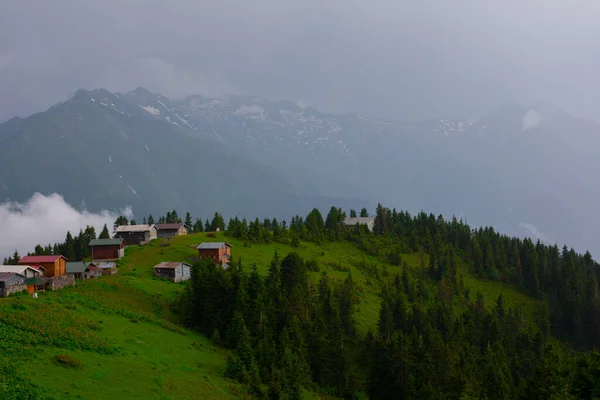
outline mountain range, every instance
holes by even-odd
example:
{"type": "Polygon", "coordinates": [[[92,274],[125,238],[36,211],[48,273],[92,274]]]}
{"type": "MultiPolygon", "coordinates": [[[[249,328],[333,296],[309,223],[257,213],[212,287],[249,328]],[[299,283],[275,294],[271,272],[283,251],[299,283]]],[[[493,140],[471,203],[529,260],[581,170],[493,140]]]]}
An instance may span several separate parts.
{"type": "Polygon", "coordinates": [[[227,215],[284,217],[316,207],[326,209],[332,205],[373,208],[379,200],[387,206],[416,212],[420,210],[465,218],[472,225],[490,225],[509,234],[528,235],[549,242],[567,243],[581,250],[599,251],[600,218],[595,211],[600,195],[599,170],[600,126],[540,102],[530,106],[507,105],[485,117],[432,119],[418,122],[402,122],[370,118],[356,113],[330,114],[284,101],[234,95],[215,98],[192,96],[176,102],[140,87],[125,94],[102,90],[81,90],[49,109],[26,118],[14,118],[0,125],[0,198],[22,201],[36,192],[60,192],[70,204],[86,206],[89,210],[118,209],[131,204],[137,217],[174,208],[206,216],[217,210],[227,215]]]}

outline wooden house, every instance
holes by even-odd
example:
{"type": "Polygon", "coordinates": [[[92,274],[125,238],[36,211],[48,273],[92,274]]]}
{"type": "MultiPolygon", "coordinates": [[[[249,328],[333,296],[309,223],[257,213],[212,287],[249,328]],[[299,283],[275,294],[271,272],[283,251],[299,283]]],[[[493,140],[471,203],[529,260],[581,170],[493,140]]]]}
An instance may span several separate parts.
{"type": "Polygon", "coordinates": [[[38,266],[44,268],[46,277],[54,277],[61,276],[66,274],[66,262],[68,261],[64,256],[60,255],[44,255],[40,256],[26,256],[21,258],[17,264],[22,265],[38,266]]]}
{"type": "Polygon", "coordinates": [[[172,238],[176,236],[184,235],[188,235],[189,228],[186,224],[182,223],[172,223],[168,224],[154,224],[157,230],[157,234],[158,238],[172,238]]]}
{"type": "Polygon", "coordinates": [[[146,245],[152,240],[157,239],[157,228],[153,225],[123,225],[116,228],[114,236],[116,238],[122,238],[126,245],[146,245]]]}
{"type": "Polygon", "coordinates": [[[66,265],[67,274],[73,276],[75,280],[85,280],[101,276],[101,271],[95,264],[88,262],[80,261],[78,262],[67,262],[66,265]]]}
{"type": "Polygon", "coordinates": [[[118,268],[116,263],[114,262],[101,262],[99,263],[95,263],[94,265],[101,271],[101,275],[112,275],[117,273],[118,272],[118,268]]]}
{"type": "Polygon", "coordinates": [[[92,261],[99,260],[97,261],[106,260],[117,260],[123,257],[124,255],[125,242],[123,238],[119,237],[112,239],[95,239],[90,241],[89,244],[92,261]]]}
{"type": "Polygon", "coordinates": [[[227,267],[231,257],[231,250],[232,246],[225,242],[204,242],[197,247],[199,254],[199,259],[208,258],[212,259],[214,263],[227,267]]]}
{"type": "Polygon", "coordinates": [[[190,279],[191,269],[191,265],[183,262],[162,262],[154,266],[154,276],[167,279],[173,282],[179,282],[184,281],[190,279]]]}
{"type": "Polygon", "coordinates": [[[370,232],[372,232],[374,228],[375,217],[355,217],[351,218],[346,218],[342,223],[344,227],[348,228],[353,229],[360,225],[365,225],[370,232]]]}
{"type": "MultiPolygon", "coordinates": [[[[6,266],[2,265],[0,268],[0,274],[16,274],[23,277],[25,286],[22,290],[26,289],[30,293],[45,290],[47,280],[44,276],[44,268],[42,267],[37,268],[27,265],[12,265],[6,266]]],[[[4,289],[11,293],[21,291],[14,288],[12,289],[6,289],[6,285],[4,289]]]]}
{"type": "Polygon", "coordinates": [[[26,278],[22,275],[17,273],[9,272],[0,272],[0,298],[7,297],[11,294],[23,291],[27,289],[27,285],[25,283],[26,278]]]}

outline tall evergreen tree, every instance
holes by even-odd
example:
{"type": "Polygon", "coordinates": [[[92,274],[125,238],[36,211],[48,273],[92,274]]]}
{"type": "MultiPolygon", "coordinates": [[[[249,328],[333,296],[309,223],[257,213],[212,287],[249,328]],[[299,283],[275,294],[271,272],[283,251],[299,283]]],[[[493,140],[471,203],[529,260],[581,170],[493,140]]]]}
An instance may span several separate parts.
{"type": "Polygon", "coordinates": [[[110,238],[110,234],[109,232],[106,224],[104,224],[103,228],[99,236],[99,239],[108,239],[110,238]]]}

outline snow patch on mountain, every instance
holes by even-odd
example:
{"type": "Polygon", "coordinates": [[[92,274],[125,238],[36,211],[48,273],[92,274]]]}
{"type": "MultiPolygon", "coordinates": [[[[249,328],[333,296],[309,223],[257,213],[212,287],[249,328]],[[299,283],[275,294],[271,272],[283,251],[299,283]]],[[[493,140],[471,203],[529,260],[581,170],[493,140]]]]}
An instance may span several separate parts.
{"type": "Polygon", "coordinates": [[[163,103],[158,99],[157,98],[157,102],[161,105],[169,112],[173,111],[170,109],[163,103]]]}
{"type": "Polygon", "coordinates": [[[523,119],[522,131],[524,132],[539,126],[543,119],[542,115],[536,111],[534,110],[529,110],[526,114],[523,119]]]}
{"type": "Polygon", "coordinates": [[[166,120],[172,124],[173,124],[181,128],[181,126],[175,121],[173,121],[169,118],[171,117],[166,116],[168,117],[165,117],[166,120]]]}
{"type": "Polygon", "coordinates": [[[197,129],[190,124],[189,124],[187,120],[183,119],[179,114],[175,114],[176,117],[181,121],[188,126],[193,130],[196,131],[197,129]]]}
{"type": "Polygon", "coordinates": [[[250,118],[260,120],[264,120],[265,118],[265,110],[261,107],[255,104],[256,105],[248,106],[243,106],[234,112],[234,114],[239,115],[249,115],[250,118]]]}
{"type": "Polygon", "coordinates": [[[141,106],[140,104],[140,107],[151,114],[156,115],[160,115],[160,110],[157,109],[157,108],[150,106],[141,106]]]}

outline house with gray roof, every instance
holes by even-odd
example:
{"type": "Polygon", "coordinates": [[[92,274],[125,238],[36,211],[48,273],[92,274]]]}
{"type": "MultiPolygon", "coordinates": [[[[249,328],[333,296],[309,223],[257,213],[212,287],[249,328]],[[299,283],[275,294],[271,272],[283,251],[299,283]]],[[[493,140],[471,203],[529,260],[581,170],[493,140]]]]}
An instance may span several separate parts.
{"type": "Polygon", "coordinates": [[[115,229],[114,237],[123,239],[126,245],[146,245],[152,240],[157,239],[157,230],[155,225],[141,224],[143,225],[121,225],[115,229]]]}
{"type": "Polygon", "coordinates": [[[191,265],[187,263],[183,262],[162,262],[154,266],[153,270],[154,276],[167,279],[173,282],[178,282],[185,281],[190,279],[191,269],[191,265]]]}
{"type": "Polygon", "coordinates": [[[101,274],[104,275],[112,275],[117,273],[118,271],[118,267],[116,263],[117,262],[100,262],[95,264],[97,268],[101,269],[101,274]]]}
{"type": "Polygon", "coordinates": [[[360,225],[365,225],[370,232],[372,232],[374,228],[375,217],[349,217],[351,218],[346,218],[343,222],[344,227],[351,228],[355,228],[360,225]]]}
{"type": "Polygon", "coordinates": [[[226,242],[202,242],[197,248],[199,255],[199,259],[207,258],[212,259],[214,263],[222,266],[227,268],[231,257],[231,250],[232,246],[226,242]]]}
{"type": "Polygon", "coordinates": [[[185,223],[166,223],[164,224],[155,224],[157,231],[158,238],[165,238],[169,239],[177,236],[184,235],[188,234],[189,228],[185,223]]]}
{"type": "Polygon", "coordinates": [[[0,298],[7,297],[11,294],[27,290],[26,277],[18,273],[14,272],[0,272],[0,298]]]}

